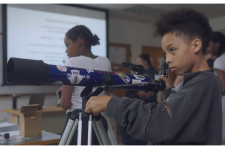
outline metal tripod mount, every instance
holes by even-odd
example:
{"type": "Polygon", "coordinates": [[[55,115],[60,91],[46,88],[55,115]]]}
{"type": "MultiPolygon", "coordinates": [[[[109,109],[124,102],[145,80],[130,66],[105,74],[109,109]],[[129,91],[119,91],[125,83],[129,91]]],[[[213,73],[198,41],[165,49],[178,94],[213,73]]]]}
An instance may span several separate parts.
{"type": "Polygon", "coordinates": [[[108,145],[112,144],[113,145],[117,145],[117,141],[116,140],[109,121],[106,117],[106,119],[108,127],[108,132],[106,133],[101,119],[101,115],[92,117],[94,115],[85,113],[85,106],[90,97],[99,95],[102,91],[107,90],[107,84],[114,82],[114,78],[113,80],[111,73],[102,77],[102,83],[100,87],[96,88],[94,92],[93,91],[93,87],[90,86],[86,86],[84,90],[82,91],[80,95],[82,98],[82,109],[76,109],[72,111],[71,116],[68,122],[64,131],[61,139],[59,145],[69,145],[74,135],[75,131],[78,126],[77,145],[81,145],[83,142],[81,141],[87,139],[87,145],[91,145],[92,143],[92,124],[100,145],[108,145]],[[88,125],[88,138],[87,135],[82,135],[82,115],[89,118],[88,125]],[[79,116],[79,121],[78,118],[78,114],[79,116]]]}
{"type": "MultiPolygon", "coordinates": [[[[147,92],[152,91],[154,93],[158,93],[159,91],[163,91],[166,87],[165,83],[164,81],[160,79],[161,80],[157,81],[153,79],[148,79],[150,80],[152,85],[156,84],[159,86],[154,86],[148,91],[143,91],[147,93],[147,92]]],[[[135,65],[127,62],[123,62],[122,66],[127,67],[133,71],[137,75],[142,75],[144,72],[144,67],[141,65],[135,65]]],[[[161,76],[169,77],[168,76],[168,64],[166,63],[166,59],[164,56],[161,60],[161,76]]],[[[130,86],[129,84],[128,86],[130,86]]]]}
{"type": "Polygon", "coordinates": [[[122,66],[123,64],[123,67],[127,67],[133,71],[135,71],[133,72],[137,75],[142,75],[144,71],[144,67],[141,65],[135,65],[127,62],[123,62],[122,66]]]}

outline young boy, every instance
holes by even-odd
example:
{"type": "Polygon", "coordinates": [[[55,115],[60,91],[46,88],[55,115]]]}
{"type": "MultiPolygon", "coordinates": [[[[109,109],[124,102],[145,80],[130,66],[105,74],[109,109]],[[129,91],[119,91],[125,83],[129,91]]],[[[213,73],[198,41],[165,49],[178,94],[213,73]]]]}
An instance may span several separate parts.
{"type": "Polygon", "coordinates": [[[160,35],[162,38],[161,43],[163,51],[166,56],[166,62],[171,70],[175,72],[178,75],[183,75],[184,79],[179,85],[174,88],[170,79],[163,77],[159,77],[166,82],[166,88],[163,92],[163,96],[164,100],[158,105],[152,103],[146,104],[142,101],[138,99],[112,97],[104,95],[93,97],[87,102],[85,112],[97,115],[101,112],[106,110],[106,114],[110,117],[114,118],[120,125],[127,126],[127,133],[135,138],[157,144],[167,144],[171,145],[180,144],[189,145],[202,144],[221,144],[222,138],[222,111],[221,107],[222,85],[219,80],[210,70],[204,57],[203,53],[206,49],[212,34],[212,30],[206,17],[200,12],[187,8],[183,8],[163,13],[156,23],[155,35],[160,35]]]}

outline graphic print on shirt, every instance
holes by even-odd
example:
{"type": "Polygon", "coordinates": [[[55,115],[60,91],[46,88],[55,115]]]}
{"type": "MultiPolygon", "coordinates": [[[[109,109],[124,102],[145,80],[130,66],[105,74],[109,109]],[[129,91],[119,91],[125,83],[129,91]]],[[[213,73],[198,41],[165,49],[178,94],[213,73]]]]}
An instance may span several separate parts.
{"type": "Polygon", "coordinates": [[[77,70],[73,69],[75,70],[70,70],[71,74],[69,73],[66,75],[70,77],[67,77],[70,81],[71,84],[79,84],[80,82],[80,80],[81,82],[84,77],[85,79],[85,75],[83,76],[84,75],[80,75],[80,71],[78,70],[77,70]]]}
{"type": "Polygon", "coordinates": [[[130,78],[126,75],[121,73],[115,72],[116,76],[117,74],[127,85],[130,81],[130,78]]]}
{"type": "Polygon", "coordinates": [[[59,70],[63,72],[66,72],[67,71],[67,67],[62,66],[58,66],[57,64],[58,71],[59,70]]]}

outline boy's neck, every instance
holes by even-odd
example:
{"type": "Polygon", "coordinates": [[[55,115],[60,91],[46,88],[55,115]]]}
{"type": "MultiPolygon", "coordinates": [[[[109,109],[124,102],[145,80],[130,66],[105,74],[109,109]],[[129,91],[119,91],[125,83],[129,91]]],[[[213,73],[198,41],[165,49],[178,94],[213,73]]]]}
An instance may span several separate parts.
{"type": "Polygon", "coordinates": [[[210,70],[210,69],[205,58],[203,57],[205,56],[200,56],[199,59],[197,59],[194,66],[191,71],[192,72],[203,71],[210,70]]]}

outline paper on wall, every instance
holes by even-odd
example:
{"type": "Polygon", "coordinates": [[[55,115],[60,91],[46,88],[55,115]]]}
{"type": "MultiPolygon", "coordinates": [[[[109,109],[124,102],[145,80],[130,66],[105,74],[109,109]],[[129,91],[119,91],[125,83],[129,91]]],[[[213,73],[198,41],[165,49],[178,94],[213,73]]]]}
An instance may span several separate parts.
{"type": "Polygon", "coordinates": [[[109,58],[112,64],[121,64],[126,61],[126,48],[122,47],[116,47],[110,46],[109,49],[109,58]]]}

